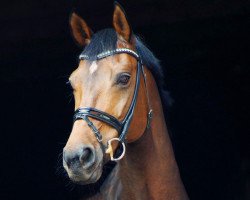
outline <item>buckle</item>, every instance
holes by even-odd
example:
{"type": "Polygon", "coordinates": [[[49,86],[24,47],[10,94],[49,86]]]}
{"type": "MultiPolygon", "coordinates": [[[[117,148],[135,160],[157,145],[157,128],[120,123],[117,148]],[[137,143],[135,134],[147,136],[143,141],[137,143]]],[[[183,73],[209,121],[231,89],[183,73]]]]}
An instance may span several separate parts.
{"type": "Polygon", "coordinates": [[[147,127],[149,130],[151,123],[151,121],[153,117],[153,111],[151,108],[148,114],[147,123],[147,127]]]}

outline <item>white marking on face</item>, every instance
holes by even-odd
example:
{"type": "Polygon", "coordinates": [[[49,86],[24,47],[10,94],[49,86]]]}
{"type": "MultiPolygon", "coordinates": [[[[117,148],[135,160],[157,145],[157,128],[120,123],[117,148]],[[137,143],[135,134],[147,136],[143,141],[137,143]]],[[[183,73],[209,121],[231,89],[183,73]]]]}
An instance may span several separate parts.
{"type": "Polygon", "coordinates": [[[95,61],[91,64],[91,65],[89,69],[91,75],[92,74],[98,69],[98,66],[95,61]]]}

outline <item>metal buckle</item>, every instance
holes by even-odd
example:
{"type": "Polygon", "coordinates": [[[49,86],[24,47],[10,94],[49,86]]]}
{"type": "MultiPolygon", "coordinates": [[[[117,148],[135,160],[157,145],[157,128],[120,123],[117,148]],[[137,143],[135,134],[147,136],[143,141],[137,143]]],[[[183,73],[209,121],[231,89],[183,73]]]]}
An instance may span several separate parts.
{"type": "MultiPolygon", "coordinates": [[[[103,142],[102,141],[102,135],[101,134],[97,135],[96,133],[96,138],[99,143],[103,142]]],[[[98,133],[99,133],[99,132],[98,131],[98,133]]]]}
{"type": "Polygon", "coordinates": [[[153,117],[153,111],[151,108],[148,114],[147,123],[147,128],[150,128],[151,121],[153,117]]]}
{"type": "Polygon", "coordinates": [[[115,161],[116,162],[120,160],[124,157],[126,151],[126,147],[124,142],[123,142],[118,138],[114,138],[110,139],[107,143],[108,143],[108,146],[106,150],[106,153],[110,155],[110,157],[111,161],[115,161]],[[114,156],[114,151],[113,151],[111,143],[114,141],[117,141],[121,143],[123,148],[122,154],[117,158],[112,157],[114,156]]]}

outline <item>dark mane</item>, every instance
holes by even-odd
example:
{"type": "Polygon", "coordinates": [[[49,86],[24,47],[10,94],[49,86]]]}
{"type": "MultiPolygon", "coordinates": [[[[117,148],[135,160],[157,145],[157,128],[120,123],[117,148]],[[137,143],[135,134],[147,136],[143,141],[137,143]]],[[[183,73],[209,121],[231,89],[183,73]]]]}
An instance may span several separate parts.
{"type": "Polygon", "coordinates": [[[101,53],[105,51],[112,50],[116,49],[117,41],[117,35],[114,29],[104,29],[100,31],[99,31],[92,36],[91,41],[84,49],[82,53],[83,54],[87,55],[89,58],[89,60],[96,60],[97,58],[96,56],[101,53]]]}
{"type": "MultiPolygon", "coordinates": [[[[134,35],[136,39],[136,50],[140,57],[141,57],[143,64],[145,64],[151,72],[153,75],[157,84],[160,94],[163,105],[165,117],[166,117],[166,109],[172,104],[171,99],[168,92],[164,89],[164,78],[162,69],[160,65],[159,61],[154,55],[143,43],[136,35],[134,35]]],[[[104,29],[94,34],[92,38],[90,43],[86,46],[82,53],[83,54],[87,55],[90,59],[91,60],[96,60],[96,56],[101,53],[105,51],[112,50],[116,49],[117,41],[117,35],[115,31],[116,30],[109,28],[111,29],[104,29]]]]}

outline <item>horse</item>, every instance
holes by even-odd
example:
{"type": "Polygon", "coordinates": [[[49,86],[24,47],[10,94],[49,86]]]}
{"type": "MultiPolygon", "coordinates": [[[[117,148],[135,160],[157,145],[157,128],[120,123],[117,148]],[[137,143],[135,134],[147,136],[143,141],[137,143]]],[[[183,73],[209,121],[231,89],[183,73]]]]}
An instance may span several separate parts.
{"type": "Polygon", "coordinates": [[[152,53],[140,40],[137,36],[133,34],[125,13],[121,5],[114,2],[113,28],[104,29],[94,33],[89,27],[84,19],[74,12],[70,16],[70,25],[73,37],[77,43],[83,50],[79,57],[79,66],[72,73],[69,78],[69,83],[72,87],[75,103],[74,121],[71,133],[63,150],[63,166],[72,182],[84,185],[97,182],[103,173],[103,166],[108,162],[113,161],[117,163],[100,188],[99,193],[89,199],[127,200],[139,199],[173,200],[187,200],[188,196],[182,182],[165,121],[159,84],[162,73],[159,63],[152,53]]]}

